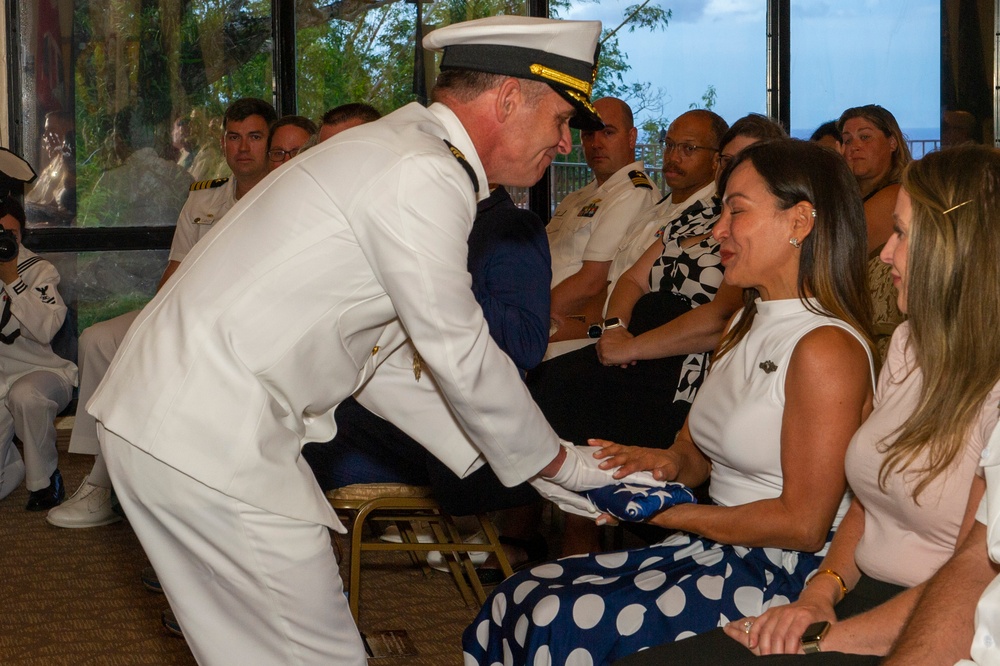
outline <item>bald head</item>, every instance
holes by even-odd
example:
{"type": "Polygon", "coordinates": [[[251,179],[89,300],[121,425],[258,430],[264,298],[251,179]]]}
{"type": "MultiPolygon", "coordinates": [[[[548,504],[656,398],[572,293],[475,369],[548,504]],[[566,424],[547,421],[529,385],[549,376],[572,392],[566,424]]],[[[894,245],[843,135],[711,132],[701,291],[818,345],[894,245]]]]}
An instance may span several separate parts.
{"type": "Polygon", "coordinates": [[[717,149],[721,147],[720,145],[722,138],[729,129],[728,123],[719,115],[709,110],[703,109],[693,109],[679,116],[677,120],[693,120],[702,123],[708,127],[709,136],[711,137],[711,146],[717,149]]]}
{"type": "Polygon", "coordinates": [[[605,125],[604,129],[593,131],[581,131],[581,139],[586,160],[593,172],[598,184],[602,184],[616,172],[635,161],[635,148],[637,136],[631,109],[623,100],[607,97],[596,100],[594,104],[605,125]]]}
{"type": "Polygon", "coordinates": [[[633,113],[629,105],[624,101],[620,99],[612,97],[605,97],[595,101],[594,104],[602,115],[602,120],[605,113],[612,114],[620,120],[621,126],[625,129],[632,129],[634,125],[633,113]]]}
{"type": "Polygon", "coordinates": [[[664,181],[671,189],[672,202],[681,203],[703,187],[713,181],[718,159],[719,140],[728,128],[724,120],[716,114],[706,110],[698,109],[684,113],[672,122],[666,133],[664,148],[663,167],[664,181]]]}

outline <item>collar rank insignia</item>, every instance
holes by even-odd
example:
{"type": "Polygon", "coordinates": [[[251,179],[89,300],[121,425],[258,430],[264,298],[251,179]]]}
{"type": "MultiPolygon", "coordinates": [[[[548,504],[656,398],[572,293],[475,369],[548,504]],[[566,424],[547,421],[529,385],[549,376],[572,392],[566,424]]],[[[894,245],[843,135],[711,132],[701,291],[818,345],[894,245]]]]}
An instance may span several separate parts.
{"type": "Polygon", "coordinates": [[[653,189],[652,185],[645,172],[638,170],[633,170],[629,172],[629,176],[635,188],[653,189]]]}
{"type": "Polygon", "coordinates": [[[777,370],[777,366],[774,362],[770,360],[765,361],[760,363],[759,366],[764,372],[768,374],[772,373],[777,370]]]}
{"type": "Polygon", "coordinates": [[[577,217],[581,217],[592,218],[596,213],[598,211],[601,199],[595,199],[579,210],[577,217]]]}

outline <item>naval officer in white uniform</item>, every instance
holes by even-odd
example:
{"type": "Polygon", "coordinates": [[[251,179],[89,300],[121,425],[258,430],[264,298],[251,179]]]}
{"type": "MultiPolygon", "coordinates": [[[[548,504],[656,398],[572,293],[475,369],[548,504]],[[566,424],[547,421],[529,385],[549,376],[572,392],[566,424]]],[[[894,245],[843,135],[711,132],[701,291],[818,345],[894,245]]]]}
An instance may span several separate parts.
{"type": "MultiPolygon", "coordinates": [[[[435,102],[428,109],[414,103],[380,120],[346,131],[275,170],[239,203],[197,246],[132,327],[109,372],[88,407],[101,424],[101,446],[121,502],[154,567],[197,659],[204,664],[365,664],[365,652],[344,597],[327,527],[343,530],[299,453],[303,442],[333,439],[335,406],[374,374],[381,359],[410,337],[453,413],[478,450],[433,450],[460,475],[476,464],[480,451],[506,485],[530,481],[550,496],[610,484],[610,471],[600,470],[590,454],[562,445],[532,401],[512,362],[491,340],[466,269],[467,239],[479,200],[488,196],[488,182],[521,186],[536,183],[556,154],[570,150],[569,123],[598,128],[600,121],[590,102],[600,24],[507,16],[448,26],[428,35],[424,46],[444,51],[435,102]]],[[[429,418],[401,403],[389,418],[400,424],[429,418]]]]}

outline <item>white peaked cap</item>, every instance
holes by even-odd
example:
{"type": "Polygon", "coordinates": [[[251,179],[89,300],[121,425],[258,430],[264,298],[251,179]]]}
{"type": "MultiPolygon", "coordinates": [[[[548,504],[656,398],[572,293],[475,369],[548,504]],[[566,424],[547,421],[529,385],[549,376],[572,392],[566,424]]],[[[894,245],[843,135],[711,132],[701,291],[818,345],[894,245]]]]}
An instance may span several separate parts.
{"type": "Polygon", "coordinates": [[[601,26],[600,21],[569,21],[517,16],[498,16],[453,24],[433,31],[424,38],[423,45],[428,50],[443,51],[441,69],[467,69],[545,82],[576,108],[577,113],[570,125],[582,129],[599,129],[604,126],[591,101],[592,87],[596,78],[601,26]]]}

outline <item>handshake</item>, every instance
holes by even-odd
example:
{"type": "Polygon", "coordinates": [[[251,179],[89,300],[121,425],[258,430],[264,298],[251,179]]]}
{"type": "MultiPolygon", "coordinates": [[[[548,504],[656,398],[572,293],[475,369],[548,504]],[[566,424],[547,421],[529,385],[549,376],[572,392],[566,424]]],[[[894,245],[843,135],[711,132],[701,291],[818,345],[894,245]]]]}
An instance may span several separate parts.
{"type": "Polygon", "coordinates": [[[599,447],[579,447],[563,442],[566,457],[562,465],[553,477],[546,478],[538,475],[529,482],[542,496],[557,504],[564,511],[594,519],[602,513],[587,496],[581,493],[591,490],[624,483],[640,486],[661,488],[666,486],[666,482],[656,480],[650,472],[637,472],[618,479],[613,477],[616,468],[601,469],[600,465],[603,460],[594,458],[594,453],[601,452],[599,447]]]}

